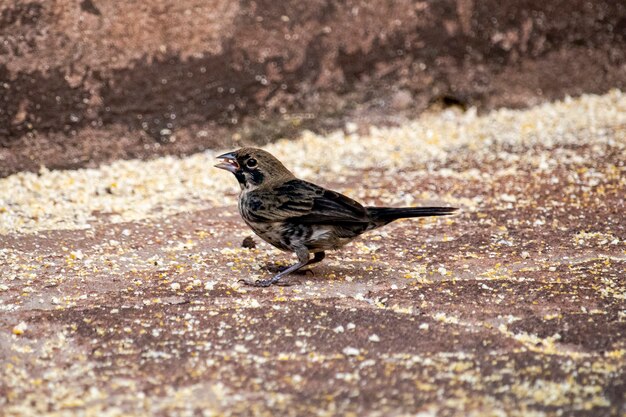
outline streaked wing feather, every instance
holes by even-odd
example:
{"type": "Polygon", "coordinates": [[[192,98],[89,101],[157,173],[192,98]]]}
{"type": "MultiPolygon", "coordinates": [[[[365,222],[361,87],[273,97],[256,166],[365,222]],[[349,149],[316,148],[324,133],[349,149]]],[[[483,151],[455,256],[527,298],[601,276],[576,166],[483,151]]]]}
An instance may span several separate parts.
{"type": "Polygon", "coordinates": [[[366,210],[362,205],[346,196],[333,191],[322,189],[322,194],[314,199],[312,208],[309,213],[302,215],[293,220],[302,223],[326,223],[349,222],[354,222],[361,223],[370,221],[366,210]]]}
{"type": "Polygon", "coordinates": [[[294,214],[287,220],[295,221],[299,223],[323,223],[346,222],[369,222],[367,211],[362,205],[352,199],[334,191],[328,190],[312,183],[300,180],[293,180],[283,184],[287,191],[296,189],[297,191],[293,193],[284,193],[290,197],[288,200],[292,206],[296,206],[301,203],[303,209],[294,214]],[[302,204],[303,200],[307,204],[302,204]]]}
{"type": "Polygon", "coordinates": [[[291,221],[299,223],[322,223],[355,222],[360,223],[369,222],[369,217],[365,208],[357,202],[339,193],[325,189],[314,184],[301,180],[296,179],[287,182],[270,191],[256,192],[249,197],[250,201],[261,200],[270,205],[261,210],[255,210],[251,215],[255,221],[273,222],[280,221],[291,221]]]}

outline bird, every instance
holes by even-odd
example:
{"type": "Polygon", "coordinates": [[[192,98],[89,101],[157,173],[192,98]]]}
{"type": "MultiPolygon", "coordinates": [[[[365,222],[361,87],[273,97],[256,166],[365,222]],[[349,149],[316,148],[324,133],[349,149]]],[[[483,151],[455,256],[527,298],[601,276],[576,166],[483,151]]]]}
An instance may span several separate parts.
{"type": "Polygon", "coordinates": [[[275,157],[265,150],[251,147],[244,147],[237,150],[225,153],[216,158],[221,161],[214,166],[234,174],[240,186],[238,210],[245,223],[262,239],[280,250],[295,253],[299,262],[284,269],[269,279],[259,280],[241,280],[245,284],[260,287],[266,287],[278,283],[281,278],[302,268],[323,261],[326,251],[338,249],[365,232],[373,230],[399,219],[421,217],[452,215],[459,209],[452,207],[374,207],[364,206],[350,197],[298,178],[275,157]]]}

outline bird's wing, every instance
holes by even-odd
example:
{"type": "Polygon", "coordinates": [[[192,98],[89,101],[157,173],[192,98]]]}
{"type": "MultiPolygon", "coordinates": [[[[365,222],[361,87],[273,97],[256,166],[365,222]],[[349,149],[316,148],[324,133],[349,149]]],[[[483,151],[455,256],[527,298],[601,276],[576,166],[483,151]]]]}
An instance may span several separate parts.
{"type": "Polygon", "coordinates": [[[369,223],[369,216],[365,208],[359,203],[346,196],[331,190],[321,189],[320,186],[321,195],[316,196],[313,200],[313,206],[309,212],[296,217],[292,220],[302,223],[337,223],[346,222],[369,223]]]}
{"type": "Polygon", "coordinates": [[[265,221],[269,222],[280,221],[292,221],[300,223],[328,223],[347,222],[366,223],[370,221],[368,213],[362,205],[348,197],[341,194],[302,180],[296,179],[287,182],[268,191],[256,191],[251,193],[249,200],[253,203],[258,200],[263,202],[263,209],[252,211],[256,221],[265,221]]]}

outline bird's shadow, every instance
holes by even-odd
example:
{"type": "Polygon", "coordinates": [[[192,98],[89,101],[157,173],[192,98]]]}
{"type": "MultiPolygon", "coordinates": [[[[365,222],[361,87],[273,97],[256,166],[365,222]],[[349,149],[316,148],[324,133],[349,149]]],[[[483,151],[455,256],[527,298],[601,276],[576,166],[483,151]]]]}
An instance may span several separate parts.
{"type": "MultiPolygon", "coordinates": [[[[319,264],[309,265],[299,270],[289,274],[281,278],[276,285],[289,286],[300,284],[303,277],[314,277],[321,282],[334,279],[325,277],[329,273],[337,274],[338,276],[349,275],[358,277],[358,279],[367,280],[371,279],[371,277],[362,273],[362,270],[358,269],[325,265],[321,263],[319,264]]],[[[275,262],[268,262],[263,268],[264,271],[271,274],[276,274],[285,270],[290,266],[283,263],[275,262]]]]}

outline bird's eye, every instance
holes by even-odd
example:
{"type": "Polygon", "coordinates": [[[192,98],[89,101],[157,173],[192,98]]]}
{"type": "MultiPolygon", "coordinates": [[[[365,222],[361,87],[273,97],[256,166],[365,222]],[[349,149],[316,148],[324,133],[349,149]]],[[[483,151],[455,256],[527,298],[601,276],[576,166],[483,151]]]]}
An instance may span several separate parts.
{"type": "Polygon", "coordinates": [[[246,166],[249,168],[253,168],[257,166],[257,162],[256,159],[252,158],[246,162],[246,166]]]}

